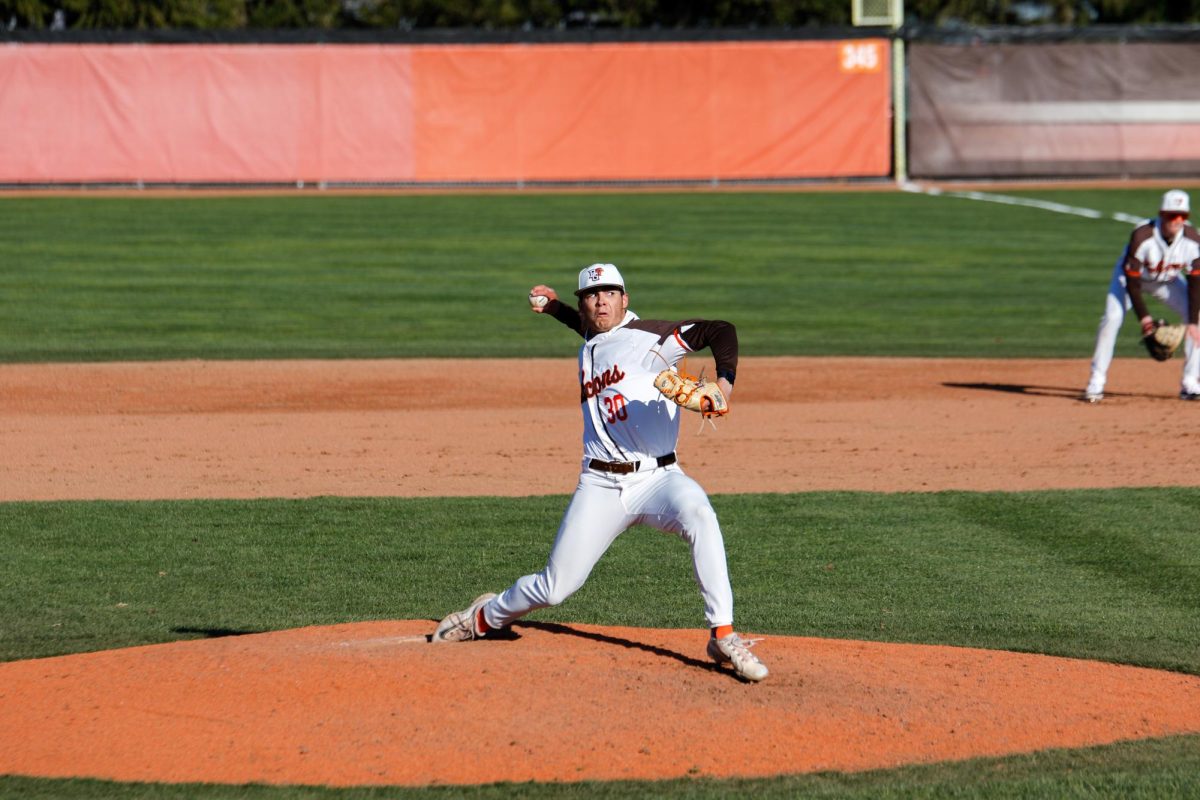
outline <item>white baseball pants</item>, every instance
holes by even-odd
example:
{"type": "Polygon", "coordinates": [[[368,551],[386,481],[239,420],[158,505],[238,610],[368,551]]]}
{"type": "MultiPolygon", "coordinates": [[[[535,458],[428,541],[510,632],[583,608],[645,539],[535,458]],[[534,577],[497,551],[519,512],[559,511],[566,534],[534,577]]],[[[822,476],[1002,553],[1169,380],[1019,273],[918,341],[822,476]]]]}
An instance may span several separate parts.
{"type": "Polygon", "coordinates": [[[678,535],[690,545],[695,577],[703,599],[708,627],[733,624],[733,600],[723,541],[716,515],[703,489],[676,465],[625,475],[613,475],[584,469],[573,497],[563,517],[546,564],[542,572],[522,577],[483,608],[484,619],[490,627],[500,628],[537,609],[560,604],[581,587],[598,561],[620,534],[634,525],[643,524],[678,535]]]}
{"type": "MultiPolygon", "coordinates": [[[[1126,277],[1123,269],[1124,259],[1124,254],[1115,265],[1105,303],[1105,311],[1100,320],[1087,390],[1088,393],[1102,393],[1106,384],[1107,376],[1114,354],[1118,334],[1131,303],[1126,290],[1126,277]]],[[[1186,279],[1181,276],[1177,280],[1166,283],[1142,281],[1142,289],[1144,294],[1161,302],[1180,315],[1186,323],[1188,311],[1188,292],[1186,279]]],[[[1200,348],[1195,348],[1189,337],[1184,342],[1185,359],[1181,388],[1189,392],[1200,392],[1200,348]]]]}

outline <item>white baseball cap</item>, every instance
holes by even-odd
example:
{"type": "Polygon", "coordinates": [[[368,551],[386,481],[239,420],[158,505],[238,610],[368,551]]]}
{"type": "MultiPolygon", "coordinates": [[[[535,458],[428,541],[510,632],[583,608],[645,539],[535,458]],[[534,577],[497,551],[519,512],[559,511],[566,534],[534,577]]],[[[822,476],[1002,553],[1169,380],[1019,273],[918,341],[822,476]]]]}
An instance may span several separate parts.
{"type": "Polygon", "coordinates": [[[580,297],[585,293],[601,287],[608,287],[617,288],[624,292],[625,286],[623,278],[615,265],[608,263],[597,263],[589,266],[580,271],[578,278],[578,288],[575,294],[580,297]]]}
{"type": "Polygon", "coordinates": [[[1188,194],[1181,190],[1169,190],[1163,196],[1159,210],[1186,214],[1190,213],[1190,202],[1188,194]]]}

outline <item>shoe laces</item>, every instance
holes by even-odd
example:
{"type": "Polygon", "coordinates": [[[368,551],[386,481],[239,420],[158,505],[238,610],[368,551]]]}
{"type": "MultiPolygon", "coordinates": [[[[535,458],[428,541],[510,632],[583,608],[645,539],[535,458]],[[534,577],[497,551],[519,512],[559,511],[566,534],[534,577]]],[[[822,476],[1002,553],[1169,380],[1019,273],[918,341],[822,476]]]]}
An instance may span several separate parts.
{"type": "Polygon", "coordinates": [[[472,617],[474,615],[468,612],[460,612],[455,617],[450,631],[459,634],[465,634],[467,638],[475,638],[476,634],[472,617]]]}
{"type": "Polygon", "coordinates": [[[749,649],[762,640],[762,638],[745,639],[740,636],[735,634],[729,643],[731,653],[731,657],[735,653],[744,658],[756,660],[758,659],[749,649]]]}

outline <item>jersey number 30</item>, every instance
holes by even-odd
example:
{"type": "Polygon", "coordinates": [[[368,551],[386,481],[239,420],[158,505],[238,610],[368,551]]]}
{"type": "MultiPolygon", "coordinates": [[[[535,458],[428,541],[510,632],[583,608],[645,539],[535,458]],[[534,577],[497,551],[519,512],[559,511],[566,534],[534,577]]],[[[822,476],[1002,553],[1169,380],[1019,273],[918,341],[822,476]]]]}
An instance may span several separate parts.
{"type": "Polygon", "coordinates": [[[607,414],[607,422],[611,423],[626,420],[628,415],[626,404],[626,400],[623,395],[617,394],[612,396],[605,396],[602,398],[607,414]]]}

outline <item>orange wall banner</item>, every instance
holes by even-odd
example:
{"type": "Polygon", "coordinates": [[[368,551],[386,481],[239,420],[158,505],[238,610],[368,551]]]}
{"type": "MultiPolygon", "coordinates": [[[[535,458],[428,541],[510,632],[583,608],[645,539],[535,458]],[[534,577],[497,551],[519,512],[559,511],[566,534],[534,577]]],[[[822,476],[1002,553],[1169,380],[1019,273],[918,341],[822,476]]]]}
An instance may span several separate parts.
{"type": "Polygon", "coordinates": [[[334,177],[354,181],[412,174],[411,49],[378,47],[106,46],[53,46],[0,47],[0,181],[11,182],[267,182],[334,177]]]}
{"type": "Polygon", "coordinates": [[[430,46],[388,45],[23,45],[0,48],[0,183],[112,182],[181,183],[267,182],[490,183],[677,180],[700,181],[887,176],[891,167],[890,54],[887,39],[847,41],[430,46]]]}

